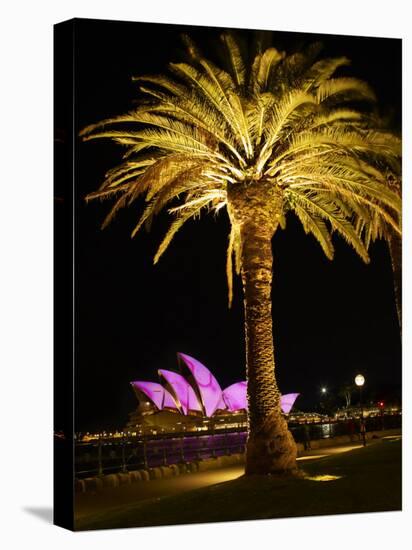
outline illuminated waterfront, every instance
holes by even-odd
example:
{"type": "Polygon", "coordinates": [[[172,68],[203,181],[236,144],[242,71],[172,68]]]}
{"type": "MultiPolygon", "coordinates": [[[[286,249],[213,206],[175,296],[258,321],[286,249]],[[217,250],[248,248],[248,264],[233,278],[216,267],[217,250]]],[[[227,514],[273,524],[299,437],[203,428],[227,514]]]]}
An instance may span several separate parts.
{"type": "MultiPolygon", "coordinates": [[[[244,422],[239,422],[234,425],[222,423],[212,429],[208,426],[201,430],[169,432],[153,429],[145,433],[105,432],[98,434],[78,434],[75,447],[76,467],[76,477],[84,477],[92,475],[174,464],[239,453],[244,453],[247,435],[244,422]]],[[[343,435],[350,435],[350,426],[348,420],[326,420],[309,422],[311,440],[334,438],[343,435]]],[[[372,416],[372,412],[366,419],[367,432],[385,429],[400,428],[402,417],[399,413],[372,416]]],[[[290,420],[289,427],[297,444],[304,440],[303,430],[305,415],[301,414],[299,420],[290,420]]],[[[356,440],[358,433],[355,425],[353,436],[356,440]]]]}

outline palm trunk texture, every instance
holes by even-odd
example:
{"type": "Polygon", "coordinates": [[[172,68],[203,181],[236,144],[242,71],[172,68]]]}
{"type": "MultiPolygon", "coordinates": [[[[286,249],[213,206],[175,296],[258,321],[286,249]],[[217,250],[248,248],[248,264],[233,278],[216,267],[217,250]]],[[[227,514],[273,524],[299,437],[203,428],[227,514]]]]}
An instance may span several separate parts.
{"type": "Polygon", "coordinates": [[[242,244],[242,277],[244,296],[246,351],[246,360],[249,431],[247,445],[245,474],[249,475],[258,474],[291,473],[297,470],[296,456],[297,450],[295,442],[289,430],[280,406],[280,393],[276,382],[272,325],[271,289],[273,263],[271,241],[278,224],[280,215],[279,204],[275,202],[271,210],[262,211],[255,202],[259,200],[252,188],[244,196],[232,197],[231,215],[233,222],[238,224],[241,232],[242,244]]]}

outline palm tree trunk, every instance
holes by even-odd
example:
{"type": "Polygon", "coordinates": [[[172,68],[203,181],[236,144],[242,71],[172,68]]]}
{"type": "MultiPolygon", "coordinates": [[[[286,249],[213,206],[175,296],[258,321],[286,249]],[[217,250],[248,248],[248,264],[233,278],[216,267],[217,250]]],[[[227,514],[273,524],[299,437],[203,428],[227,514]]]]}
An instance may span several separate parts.
{"type": "Polygon", "coordinates": [[[242,226],[242,278],[244,295],[247,379],[248,387],[249,433],[247,444],[246,465],[246,474],[263,474],[293,472],[297,469],[296,460],[297,448],[280,408],[280,395],[275,376],[275,369],[272,324],[271,291],[273,261],[271,243],[273,231],[255,221],[242,226]]]}
{"type": "Polygon", "coordinates": [[[393,274],[395,299],[400,331],[402,333],[402,241],[397,235],[391,234],[387,238],[390,254],[393,274]]]}

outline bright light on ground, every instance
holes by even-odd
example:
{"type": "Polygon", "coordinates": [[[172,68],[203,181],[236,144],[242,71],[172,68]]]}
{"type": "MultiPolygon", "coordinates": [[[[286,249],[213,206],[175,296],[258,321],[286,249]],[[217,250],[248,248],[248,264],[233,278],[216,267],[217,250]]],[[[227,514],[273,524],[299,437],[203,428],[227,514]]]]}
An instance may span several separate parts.
{"type": "Polygon", "coordinates": [[[309,476],[305,477],[305,479],[313,481],[327,482],[328,481],[334,481],[338,479],[340,479],[344,476],[323,475],[319,475],[315,476],[309,476]]]}
{"type": "Polygon", "coordinates": [[[328,455],[332,454],[336,454],[350,451],[356,449],[360,448],[359,443],[358,445],[348,446],[340,446],[333,448],[328,449],[328,455]]]}

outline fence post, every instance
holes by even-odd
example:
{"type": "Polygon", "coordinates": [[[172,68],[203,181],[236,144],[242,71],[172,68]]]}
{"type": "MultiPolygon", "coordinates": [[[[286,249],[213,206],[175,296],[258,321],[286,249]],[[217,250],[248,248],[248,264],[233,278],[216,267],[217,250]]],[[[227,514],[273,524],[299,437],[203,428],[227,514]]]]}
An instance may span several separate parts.
{"type": "Polygon", "coordinates": [[[185,461],[184,456],[184,436],[182,432],[180,440],[180,446],[181,462],[183,463],[185,461]]]}
{"type": "Polygon", "coordinates": [[[147,452],[147,443],[145,435],[144,434],[142,438],[143,446],[143,459],[144,467],[146,468],[148,467],[147,452]]]}
{"type": "Polygon", "coordinates": [[[212,419],[211,433],[212,441],[211,439],[212,449],[212,458],[216,458],[215,439],[215,424],[213,420],[212,419]]]}
{"type": "Polygon", "coordinates": [[[125,473],[127,472],[126,462],[125,451],[125,439],[123,434],[122,439],[122,472],[125,473]]]}
{"type": "Polygon", "coordinates": [[[101,476],[103,475],[102,454],[102,447],[101,434],[99,434],[98,443],[98,475],[101,476]]]}
{"type": "Polygon", "coordinates": [[[199,460],[200,460],[200,456],[199,441],[199,436],[196,436],[196,459],[199,460]]]}
{"type": "Polygon", "coordinates": [[[167,449],[166,444],[167,440],[164,436],[163,441],[163,465],[166,466],[168,465],[167,456],[167,449]]]}

